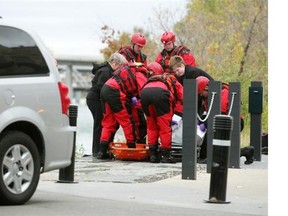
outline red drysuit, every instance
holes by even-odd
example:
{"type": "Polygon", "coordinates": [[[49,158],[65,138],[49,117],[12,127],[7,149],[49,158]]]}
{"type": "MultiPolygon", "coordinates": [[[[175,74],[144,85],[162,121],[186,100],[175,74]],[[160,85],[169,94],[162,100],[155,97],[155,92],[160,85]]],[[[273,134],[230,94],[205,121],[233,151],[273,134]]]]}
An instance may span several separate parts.
{"type": "Polygon", "coordinates": [[[147,82],[143,88],[140,95],[141,100],[140,101],[142,105],[147,121],[147,128],[148,142],[149,146],[158,145],[158,140],[160,137],[161,145],[161,149],[171,149],[171,145],[172,133],[171,124],[172,118],[174,113],[182,116],[183,110],[183,87],[177,80],[174,75],[167,73],[157,75],[153,75],[149,78],[147,82]]]}
{"type": "Polygon", "coordinates": [[[132,108],[131,101],[132,97],[138,97],[139,99],[140,90],[146,81],[147,79],[145,74],[146,70],[144,67],[136,67],[135,64],[129,64],[115,71],[112,77],[106,82],[102,88],[101,93],[101,100],[103,108],[103,114],[102,127],[103,127],[100,140],[103,142],[108,142],[113,134],[115,133],[118,127],[118,124],[122,126],[127,143],[136,143],[135,125],[135,121],[132,115],[132,108]]]}
{"type": "Polygon", "coordinates": [[[194,57],[190,51],[189,49],[184,46],[175,46],[172,51],[169,52],[165,49],[162,50],[157,56],[155,61],[160,64],[163,68],[165,72],[169,72],[169,62],[171,57],[175,55],[178,55],[182,57],[185,63],[185,65],[196,67],[196,62],[194,57]]]}

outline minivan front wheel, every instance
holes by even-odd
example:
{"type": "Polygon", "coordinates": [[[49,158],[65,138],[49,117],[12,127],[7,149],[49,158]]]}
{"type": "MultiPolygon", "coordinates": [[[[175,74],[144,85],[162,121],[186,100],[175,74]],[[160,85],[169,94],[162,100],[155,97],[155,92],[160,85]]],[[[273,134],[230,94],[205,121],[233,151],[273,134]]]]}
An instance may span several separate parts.
{"type": "Polygon", "coordinates": [[[37,187],[39,181],[40,171],[40,159],[39,155],[38,150],[33,140],[26,134],[22,132],[18,131],[8,131],[1,134],[0,139],[0,204],[8,204],[17,205],[22,204],[28,201],[34,193],[37,187]]]}

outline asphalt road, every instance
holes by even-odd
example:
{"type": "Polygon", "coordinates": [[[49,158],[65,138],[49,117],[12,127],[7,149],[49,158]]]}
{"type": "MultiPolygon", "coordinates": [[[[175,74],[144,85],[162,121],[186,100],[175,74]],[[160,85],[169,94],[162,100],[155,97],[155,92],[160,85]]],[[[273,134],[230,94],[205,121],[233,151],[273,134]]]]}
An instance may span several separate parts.
{"type": "Polygon", "coordinates": [[[0,206],[0,216],[70,216],[93,216],[97,215],[104,216],[134,216],[138,215],[143,216],[179,215],[184,216],[252,216],[268,215],[268,157],[264,155],[261,162],[256,161],[247,167],[241,159],[241,169],[229,169],[228,173],[227,196],[227,200],[232,202],[229,204],[212,204],[204,202],[209,197],[210,174],[205,172],[202,165],[197,164],[197,180],[181,180],[181,163],[173,164],[152,164],[145,162],[128,162],[116,161],[104,162],[94,161],[89,158],[83,158],[76,161],[75,168],[75,182],[71,183],[57,183],[58,177],[58,172],[54,171],[42,174],[37,190],[31,200],[24,205],[18,206],[0,206]]]}
{"type": "MultiPolygon", "coordinates": [[[[158,216],[162,215],[169,216],[210,216],[212,215],[231,216],[232,212],[223,212],[222,210],[208,209],[207,210],[203,209],[172,206],[164,204],[148,204],[138,203],[134,201],[118,201],[106,199],[96,198],[88,196],[67,195],[58,193],[38,190],[31,201],[24,205],[20,206],[0,206],[0,215],[3,216],[76,216],[125,216],[158,216]]],[[[249,214],[233,213],[233,216],[247,215],[249,214]]],[[[194,206],[192,202],[190,206],[194,206]]],[[[221,208],[226,206],[222,206],[221,208]]]]}

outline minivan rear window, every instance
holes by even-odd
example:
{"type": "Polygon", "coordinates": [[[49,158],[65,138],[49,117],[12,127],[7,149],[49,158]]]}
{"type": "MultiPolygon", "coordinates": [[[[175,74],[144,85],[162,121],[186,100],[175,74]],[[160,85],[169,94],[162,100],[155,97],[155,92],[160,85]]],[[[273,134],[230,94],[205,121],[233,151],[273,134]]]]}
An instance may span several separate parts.
{"type": "Polygon", "coordinates": [[[39,49],[30,35],[23,31],[19,29],[4,26],[0,26],[0,76],[8,76],[31,75],[45,75],[49,73],[48,67],[39,49]]]}

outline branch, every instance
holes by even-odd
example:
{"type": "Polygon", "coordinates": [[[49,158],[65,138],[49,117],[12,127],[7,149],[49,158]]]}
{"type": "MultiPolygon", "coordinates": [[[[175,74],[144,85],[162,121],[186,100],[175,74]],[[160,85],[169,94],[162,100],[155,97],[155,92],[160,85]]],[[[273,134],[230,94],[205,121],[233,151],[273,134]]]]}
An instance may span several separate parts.
{"type": "Polygon", "coordinates": [[[254,18],[250,29],[248,38],[247,43],[244,50],[244,54],[242,59],[240,63],[240,69],[238,73],[238,77],[239,76],[243,73],[244,69],[244,66],[246,62],[246,58],[248,54],[248,52],[252,39],[253,32],[255,24],[257,23],[257,19],[261,12],[263,7],[263,5],[261,5],[258,12],[254,18]]]}

